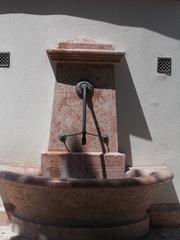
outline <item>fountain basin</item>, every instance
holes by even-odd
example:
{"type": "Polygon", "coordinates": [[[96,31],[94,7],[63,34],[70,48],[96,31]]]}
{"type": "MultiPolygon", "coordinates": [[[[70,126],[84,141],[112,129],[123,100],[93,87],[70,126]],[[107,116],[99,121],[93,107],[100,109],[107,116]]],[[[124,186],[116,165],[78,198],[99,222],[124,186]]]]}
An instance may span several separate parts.
{"type": "Polygon", "coordinates": [[[11,219],[13,226],[17,226],[17,229],[20,235],[31,237],[36,239],[42,235],[49,239],[61,239],[65,240],[72,239],[99,239],[101,236],[104,239],[117,239],[121,237],[124,239],[135,239],[142,236],[148,232],[149,228],[149,217],[147,211],[151,206],[156,195],[160,192],[163,187],[173,176],[172,172],[166,167],[146,167],[132,168],[125,173],[124,177],[116,179],[88,179],[68,178],[64,179],[50,178],[34,175],[26,175],[14,172],[4,171],[0,171],[0,191],[5,207],[11,210],[11,219]]]}

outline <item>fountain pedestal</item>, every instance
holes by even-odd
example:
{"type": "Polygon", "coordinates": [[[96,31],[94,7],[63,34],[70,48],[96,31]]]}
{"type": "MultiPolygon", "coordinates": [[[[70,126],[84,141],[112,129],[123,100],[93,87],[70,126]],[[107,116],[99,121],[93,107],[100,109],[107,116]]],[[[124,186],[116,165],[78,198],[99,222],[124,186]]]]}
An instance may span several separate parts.
{"type": "Polygon", "coordinates": [[[57,178],[69,178],[100,179],[98,178],[116,179],[124,176],[125,162],[125,155],[120,153],[110,153],[104,154],[96,152],[77,153],[77,152],[70,153],[64,152],[48,152],[43,154],[42,153],[41,162],[42,175],[46,177],[57,178]]]}
{"type": "MultiPolygon", "coordinates": [[[[117,125],[116,94],[114,76],[114,63],[120,62],[124,53],[114,51],[112,45],[108,44],[98,44],[93,41],[84,39],[80,42],[75,41],[71,41],[60,43],[57,49],[52,49],[47,51],[52,64],[53,65],[56,78],[51,127],[48,151],[46,154],[42,154],[42,165],[43,173],[48,177],[48,171],[44,171],[45,168],[54,168],[56,173],[64,160],[67,164],[67,159],[75,169],[79,166],[82,172],[79,176],[87,178],[88,176],[91,178],[97,177],[104,178],[115,178],[122,177],[125,171],[125,155],[118,152],[117,125]],[[64,153],[67,149],[63,143],[59,141],[58,137],[61,132],[70,135],[82,132],[82,101],[76,93],[75,87],[82,79],[87,79],[93,85],[94,91],[92,101],[87,102],[87,133],[87,145],[81,146],[81,135],[69,137],[66,142],[70,153],[64,153]],[[104,144],[101,139],[104,134],[109,138],[108,144],[104,144]],[[84,173],[88,168],[91,169],[89,175],[84,173]],[[82,164],[87,165],[82,168],[82,164]]],[[[78,176],[71,173],[72,176],[77,177],[78,176]]]]}

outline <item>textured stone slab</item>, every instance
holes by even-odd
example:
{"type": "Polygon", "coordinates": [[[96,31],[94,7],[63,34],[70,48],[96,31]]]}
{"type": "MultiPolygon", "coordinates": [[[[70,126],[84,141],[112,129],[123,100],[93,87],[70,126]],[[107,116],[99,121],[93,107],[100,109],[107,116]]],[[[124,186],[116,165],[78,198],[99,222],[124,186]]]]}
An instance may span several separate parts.
{"type": "MultiPolygon", "coordinates": [[[[87,132],[88,132],[97,136],[87,135],[87,144],[83,146],[81,144],[81,135],[70,137],[68,137],[67,141],[67,145],[71,151],[76,152],[102,152],[107,147],[102,144],[100,137],[101,135],[106,134],[109,136],[109,152],[118,152],[117,127],[116,100],[116,96],[115,89],[113,89],[113,84],[111,80],[104,83],[104,89],[95,88],[94,95],[92,99],[92,103],[89,103],[87,107],[87,132]]],[[[75,78],[68,77],[70,83],[74,81],[73,85],[64,83],[56,83],[52,117],[50,137],[48,151],[65,151],[66,149],[63,143],[59,141],[58,137],[61,132],[63,132],[66,134],[71,134],[80,133],[82,130],[82,108],[83,104],[82,100],[77,95],[75,91],[75,84],[83,79],[76,76],[75,78]]],[[[96,85],[100,87],[100,82],[95,83],[97,78],[89,77],[96,88],[96,85]]],[[[65,77],[62,81],[68,81],[65,77]]],[[[68,70],[70,73],[71,69],[68,70]]]]}
{"type": "Polygon", "coordinates": [[[47,52],[51,60],[60,63],[70,63],[75,62],[82,63],[86,63],[90,64],[95,63],[102,64],[106,63],[111,64],[118,62],[120,62],[122,57],[126,54],[122,52],[120,52],[114,51],[114,50],[111,44],[97,43],[94,41],[87,39],[82,39],[80,40],[75,40],[63,42],[59,43],[58,48],[56,49],[48,49],[47,52]]]}
{"type": "Polygon", "coordinates": [[[106,50],[113,51],[113,47],[112,44],[102,43],[98,43],[95,41],[91,39],[84,38],[82,39],[77,39],[69,40],[64,42],[60,42],[58,46],[58,49],[81,49],[81,50],[83,49],[88,50],[86,49],[93,50],[106,50]]]}
{"type": "Polygon", "coordinates": [[[111,178],[109,179],[118,178],[124,176],[125,168],[125,155],[120,153],[112,153],[103,154],[98,152],[82,153],[55,152],[48,152],[42,154],[41,161],[42,171],[42,175],[46,177],[59,178],[95,178],[93,179],[100,178],[111,178]]]}
{"type": "Polygon", "coordinates": [[[60,63],[73,63],[71,62],[80,63],[88,63],[90,64],[95,63],[102,64],[107,63],[111,64],[116,63],[121,61],[121,59],[125,54],[120,52],[100,51],[91,51],[73,50],[73,51],[57,49],[49,49],[47,50],[48,54],[53,61],[60,63]]]}
{"type": "Polygon", "coordinates": [[[50,137],[48,151],[65,151],[66,149],[64,145],[58,139],[58,135],[62,132],[68,135],[74,134],[82,132],[82,110],[83,102],[76,93],[75,87],[77,83],[83,80],[89,81],[94,86],[94,94],[92,98],[87,100],[87,131],[91,135],[87,134],[87,144],[82,147],[81,142],[81,136],[77,135],[72,137],[68,137],[67,144],[71,152],[106,152],[106,147],[103,143],[101,137],[104,133],[109,136],[109,145],[108,147],[110,152],[118,152],[117,127],[116,96],[114,78],[114,65],[109,63],[120,61],[122,54],[114,51],[112,45],[97,43],[88,39],[84,39],[80,40],[75,40],[59,43],[59,47],[57,49],[48,51],[50,59],[58,63],[54,69],[55,76],[57,81],[55,87],[51,125],[50,137]]]}

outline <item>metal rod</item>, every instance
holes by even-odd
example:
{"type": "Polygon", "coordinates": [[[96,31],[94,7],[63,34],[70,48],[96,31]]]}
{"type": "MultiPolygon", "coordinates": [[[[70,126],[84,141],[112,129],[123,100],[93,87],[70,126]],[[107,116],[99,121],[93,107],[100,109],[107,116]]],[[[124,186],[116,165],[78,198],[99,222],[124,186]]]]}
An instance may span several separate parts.
{"type": "Polygon", "coordinates": [[[86,143],[86,137],[87,133],[86,128],[86,113],[87,97],[88,99],[93,96],[94,88],[93,90],[93,85],[91,84],[87,81],[84,80],[82,81],[78,83],[77,83],[76,87],[76,91],[77,95],[83,100],[82,119],[83,117],[82,122],[82,145],[85,145],[86,143]]]}
{"type": "Polygon", "coordinates": [[[83,119],[82,134],[82,145],[85,145],[86,143],[86,108],[87,94],[88,88],[87,84],[83,83],[85,84],[82,84],[83,98],[83,119]]]}

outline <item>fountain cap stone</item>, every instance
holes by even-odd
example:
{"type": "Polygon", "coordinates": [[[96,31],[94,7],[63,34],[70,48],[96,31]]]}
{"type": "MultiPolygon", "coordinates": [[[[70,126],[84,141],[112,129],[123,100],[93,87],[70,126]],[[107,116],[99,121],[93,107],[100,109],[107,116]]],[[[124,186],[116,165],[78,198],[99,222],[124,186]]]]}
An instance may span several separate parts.
{"type": "Polygon", "coordinates": [[[51,61],[53,61],[57,63],[77,63],[96,64],[112,64],[120,62],[122,58],[125,54],[124,52],[114,51],[112,44],[102,43],[98,43],[92,40],[86,39],[79,40],[75,39],[77,40],[72,40],[59,43],[57,48],[55,49],[48,49],[47,52],[51,61]]]}
{"type": "Polygon", "coordinates": [[[113,51],[114,49],[112,45],[113,44],[103,43],[99,43],[93,40],[86,38],[82,38],[84,39],[78,39],[70,40],[62,42],[59,43],[58,48],[61,49],[72,49],[70,50],[76,49],[83,50],[102,51],[106,50],[107,51],[113,51]]]}

